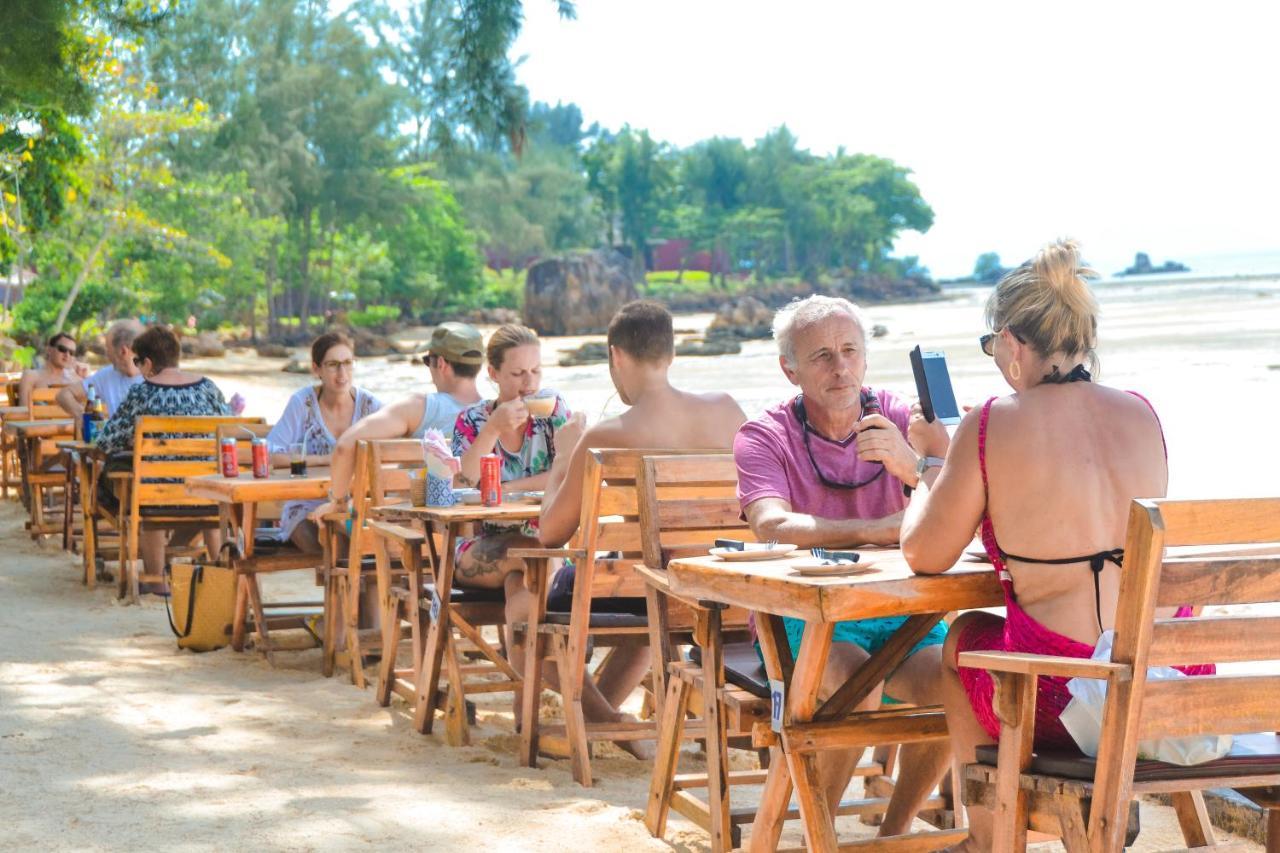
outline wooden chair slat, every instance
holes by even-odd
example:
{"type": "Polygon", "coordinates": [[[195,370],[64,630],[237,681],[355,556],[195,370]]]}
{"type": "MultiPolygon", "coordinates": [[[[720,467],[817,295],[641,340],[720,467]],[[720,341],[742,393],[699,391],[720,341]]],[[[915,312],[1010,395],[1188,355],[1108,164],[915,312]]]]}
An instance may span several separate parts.
{"type": "Polygon", "coordinates": [[[619,516],[638,517],[638,503],[634,483],[626,486],[612,485],[606,485],[601,487],[598,504],[598,515],[602,517],[607,516],[619,516]]]}
{"type": "MultiPolygon", "coordinates": [[[[1139,740],[1157,737],[1175,737],[1205,734],[1239,734],[1280,729],[1280,675],[1218,675],[1191,678],[1147,681],[1143,693],[1143,703],[1138,734],[1139,740]]],[[[1268,654],[1276,654],[1274,645],[1268,654]]]]}
{"type": "Polygon", "coordinates": [[[1276,657],[1280,658],[1280,616],[1263,616],[1234,615],[1228,616],[1158,620],[1154,626],[1148,660],[1149,666],[1169,666],[1249,661],[1257,659],[1256,646],[1274,649],[1276,657]],[[1241,637],[1250,638],[1248,646],[1242,646],[1241,637]]]}
{"type": "Polygon", "coordinates": [[[736,483],[737,471],[732,455],[721,452],[710,451],[705,454],[695,454],[688,457],[654,455],[652,459],[653,482],[666,485],[677,483],[692,485],[701,483],[722,485],[728,482],[736,483]]]}
{"type": "Polygon", "coordinates": [[[134,471],[140,478],[165,477],[177,477],[202,476],[219,472],[218,463],[211,461],[150,460],[145,458],[134,471]]]}
{"type": "Polygon", "coordinates": [[[1249,604],[1280,601],[1280,557],[1248,557],[1166,558],[1161,576],[1157,602],[1158,607],[1193,606],[1230,603],[1249,604]]]}
{"type": "MultiPolygon", "coordinates": [[[[741,506],[736,496],[728,497],[709,497],[701,499],[668,501],[660,499],[659,508],[659,524],[663,530],[676,530],[706,528],[722,529],[726,522],[737,521],[741,512],[741,506]]],[[[740,522],[739,526],[747,526],[745,522],[740,522]]]]}
{"type": "Polygon", "coordinates": [[[140,457],[173,456],[217,459],[217,444],[212,435],[205,438],[144,438],[135,447],[135,451],[140,457]]]}
{"type": "Polygon", "coordinates": [[[642,550],[642,543],[639,525],[637,521],[599,523],[595,544],[596,550],[605,552],[612,551],[635,554],[640,554],[642,550]]]}
{"type": "Polygon", "coordinates": [[[1222,500],[1163,500],[1159,502],[1160,514],[1166,531],[1165,546],[1208,545],[1280,541],[1280,498],[1246,498],[1222,500]]]}

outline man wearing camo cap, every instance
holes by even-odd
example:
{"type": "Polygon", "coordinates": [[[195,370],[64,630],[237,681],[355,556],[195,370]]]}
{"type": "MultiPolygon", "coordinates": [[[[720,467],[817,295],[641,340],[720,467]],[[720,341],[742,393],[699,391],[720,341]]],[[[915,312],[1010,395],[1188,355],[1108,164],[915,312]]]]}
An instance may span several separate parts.
{"type": "Polygon", "coordinates": [[[331,485],[328,503],[319,507],[313,516],[346,509],[353,474],[356,443],[361,440],[396,439],[422,436],[428,428],[436,428],[450,438],[459,411],[483,399],[476,389],[476,378],[484,361],[483,338],[479,330],[467,323],[447,322],[435,327],[426,351],[417,355],[430,371],[432,382],[436,390],[432,393],[415,393],[364,418],[343,433],[336,444],[331,463],[331,485]]]}

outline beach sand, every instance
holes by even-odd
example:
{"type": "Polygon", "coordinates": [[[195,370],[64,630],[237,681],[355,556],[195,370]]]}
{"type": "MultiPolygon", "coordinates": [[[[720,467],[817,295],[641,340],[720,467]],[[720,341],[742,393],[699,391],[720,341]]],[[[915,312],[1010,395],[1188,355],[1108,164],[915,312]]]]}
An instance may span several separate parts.
{"type": "MultiPolygon", "coordinates": [[[[506,695],[484,696],[472,747],[454,748],[414,732],[403,704],[384,709],[342,677],[322,678],[317,650],[279,654],[274,670],[259,655],[221,651],[199,655],[177,651],[160,601],[149,597],[141,607],[120,606],[108,585],[91,592],[79,584],[79,558],[61,552],[52,540],[36,545],[23,532],[21,507],[11,501],[0,506],[0,745],[0,850],[340,850],[373,848],[527,850],[706,850],[706,836],[674,815],[665,842],[650,838],[642,822],[650,768],[607,746],[593,765],[598,784],[590,790],[575,785],[564,761],[544,761],[538,770],[518,766],[506,695]]],[[[1172,810],[1143,802],[1140,852],[1183,847],[1172,810]]],[[[845,817],[838,824],[843,838],[869,837],[873,830],[845,817]]],[[[794,823],[783,838],[787,847],[802,843],[794,823]]],[[[691,745],[683,758],[691,771],[701,762],[691,745]]],[[[753,758],[740,752],[734,766],[745,766],[753,758]]]]}

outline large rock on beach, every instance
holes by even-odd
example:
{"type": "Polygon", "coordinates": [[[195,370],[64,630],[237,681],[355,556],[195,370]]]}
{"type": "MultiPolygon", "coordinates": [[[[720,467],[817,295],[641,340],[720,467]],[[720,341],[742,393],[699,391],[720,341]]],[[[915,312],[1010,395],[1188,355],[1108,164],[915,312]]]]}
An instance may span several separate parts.
{"type": "Polygon", "coordinates": [[[306,375],[311,374],[311,367],[308,358],[302,357],[293,357],[286,363],[282,369],[283,372],[306,375]]]}
{"type": "Polygon", "coordinates": [[[203,331],[193,336],[184,336],[180,344],[184,355],[194,357],[222,357],[226,355],[226,350],[217,334],[210,331],[203,331]]]}
{"type": "Polygon", "coordinates": [[[623,304],[638,298],[637,286],[639,275],[632,261],[620,253],[609,248],[542,260],[528,269],[525,288],[524,322],[540,334],[556,336],[601,333],[605,331],[612,316],[623,304]]]}
{"type": "Polygon", "coordinates": [[[398,349],[388,337],[363,328],[356,327],[346,330],[354,343],[355,354],[360,357],[385,356],[399,353],[398,349]]]}
{"type": "Polygon", "coordinates": [[[708,329],[708,337],[729,337],[740,340],[767,339],[772,336],[773,311],[759,299],[751,296],[744,296],[724,303],[720,306],[708,329]]]}
{"type": "Polygon", "coordinates": [[[520,324],[524,320],[519,312],[510,308],[499,307],[497,308],[484,308],[473,310],[465,316],[465,322],[480,326],[489,325],[520,324]]]}

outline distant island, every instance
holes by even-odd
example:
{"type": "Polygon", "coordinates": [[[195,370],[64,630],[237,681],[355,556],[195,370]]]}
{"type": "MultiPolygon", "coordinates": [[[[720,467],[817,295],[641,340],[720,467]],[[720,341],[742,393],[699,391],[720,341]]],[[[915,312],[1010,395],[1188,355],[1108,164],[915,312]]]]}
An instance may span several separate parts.
{"type": "Polygon", "coordinates": [[[1134,264],[1122,271],[1117,273],[1117,277],[1142,275],[1189,272],[1190,268],[1183,264],[1173,261],[1167,261],[1159,266],[1154,266],[1146,253],[1140,252],[1135,255],[1134,264]]]}

